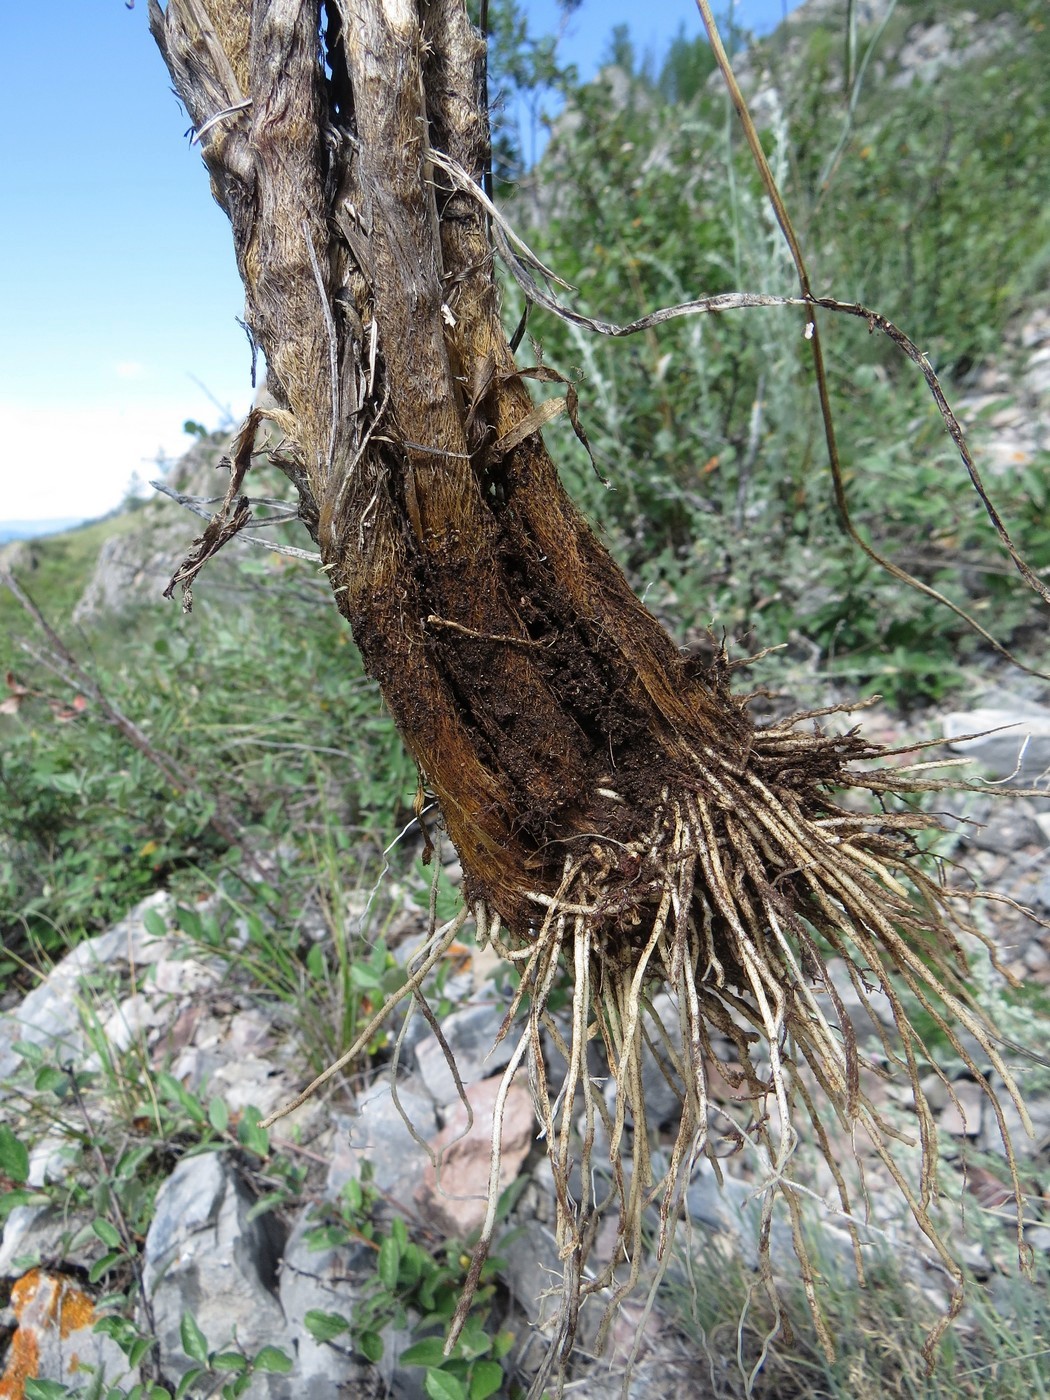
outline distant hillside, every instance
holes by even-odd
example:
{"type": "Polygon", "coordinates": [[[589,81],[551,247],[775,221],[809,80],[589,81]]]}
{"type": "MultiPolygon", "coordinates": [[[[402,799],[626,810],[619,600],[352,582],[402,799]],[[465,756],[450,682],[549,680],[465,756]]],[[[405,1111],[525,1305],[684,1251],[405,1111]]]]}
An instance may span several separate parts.
{"type": "Polygon", "coordinates": [[[84,517],[63,517],[54,519],[28,521],[24,520],[0,521],[0,544],[21,540],[48,536],[61,533],[82,523],[84,517]]]}

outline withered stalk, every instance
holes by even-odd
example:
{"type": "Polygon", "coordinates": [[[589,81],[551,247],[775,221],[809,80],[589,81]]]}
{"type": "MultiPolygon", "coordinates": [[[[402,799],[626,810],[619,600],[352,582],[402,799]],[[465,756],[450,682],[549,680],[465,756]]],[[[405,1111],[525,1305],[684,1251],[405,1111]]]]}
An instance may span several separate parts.
{"type": "MultiPolygon", "coordinates": [[[[466,897],[482,933],[517,964],[528,1000],[513,1064],[528,1057],[556,1185],[565,1289],[549,1365],[565,1370],[581,1296],[601,1292],[615,1304],[640,1267],[642,1209],[660,1200],[665,1252],[690,1164],[706,1150],[712,1029],[731,1040],[754,1115],[751,1130],[769,1172],[761,1267],[769,1281],[768,1226],[775,1198],[787,1202],[807,1290],[815,1290],[799,1226],[800,1196],[786,1173],[799,1121],[812,1119],[848,1215],[852,1205],[823,1122],[862,1128],[886,1162],[953,1278],[962,1278],[930,1219],[936,1157],[934,1120],[918,1083],[923,1047],[900,998],[910,988],[1001,1111],[987,1078],[959,1038],[963,1027],[1016,1095],[989,1028],[969,1002],[949,896],[920,864],[912,834],[935,822],[905,807],[871,818],[835,801],[835,788],[862,788],[884,797],[938,786],[924,775],[855,766],[878,753],[855,732],[838,737],[794,720],[759,729],[728,685],[728,663],[698,664],[681,656],[563,490],[500,320],[491,242],[479,196],[489,140],[482,85],[484,44],[454,0],[222,0],[150,0],[151,27],[196,128],[216,199],[229,215],[246,296],[245,320],[265,358],[284,443],[276,457],[295,487],[340,608],[439,809],[464,866],[466,897]],[[861,1090],[857,1042],[826,968],[830,956],[843,957],[862,1001],[875,983],[889,995],[900,1038],[892,1053],[912,1081],[924,1166],[916,1184],[895,1165],[888,1128],[861,1090]],[[663,1177],[651,1171],[640,1071],[654,990],[671,992],[678,1019],[657,1033],[682,1099],[681,1125],[663,1177]],[[590,1154],[604,1133],[623,1239],[608,1268],[588,1273],[589,1250],[603,1202],[590,1198],[590,1154]],[[587,1072],[587,1042],[602,1040],[618,1089],[611,1113],[587,1072]],[[563,970],[574,982],[570,1036],[546,1011],[546,996],[563,970]],[[565,1057],[561,1082],[549,1082],[539,1041],[544,1029],[565,1057]],[[584,1198],[573,1199],[568,1181],[578,1165],[584,1198]]],[[[492,1235],[494,1199],[472,1279],[492,1235]]]]}

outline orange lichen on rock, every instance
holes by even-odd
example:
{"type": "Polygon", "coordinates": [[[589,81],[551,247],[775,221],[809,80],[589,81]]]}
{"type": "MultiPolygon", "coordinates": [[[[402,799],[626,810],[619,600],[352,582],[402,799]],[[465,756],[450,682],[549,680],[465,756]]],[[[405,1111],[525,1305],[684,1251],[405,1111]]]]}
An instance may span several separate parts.
{"type": "Polygon", "coordinates": [[[23,1400],[26,1379],[37,1377],[39,1369],[39,1341],[35,1330],[22,1325],[23,1316],[30,1303],[36,1296],[40,1282],[40,1270],[34,1269],[18,1280],[12,1288],[11,1305],[20,1325],[13,1335],[6,1368],[0,1380],[0,1400],[23,1400]]]}
{"type": "MultiPolygon", "coordinates": [[[[64,1342],[75,1333],[92,1330],[97,1314],[91,1298],[67,1277],[34,1269],[21,1277],[12,1288],[11,1305],[19,1324],[12,1339],[6,1367],[0,1381],[0,1400],[24,1400],[26,1380],[41,1377],[41,1353],[54,1353],[54,1340],[64,1342]]],[[[67,1374],[75,1373],[80,1367],[76,1351],[62,1356],[61,1368],[67,1374]]]]}
{"type": "Polygon", "coordinates": [[[74,1332],[94,1326],[97,1316],[93,1301],[87,1294],[68,1279],[60,1279],[55,1301],[61,1338],[65,1340],[74,1332]]]}

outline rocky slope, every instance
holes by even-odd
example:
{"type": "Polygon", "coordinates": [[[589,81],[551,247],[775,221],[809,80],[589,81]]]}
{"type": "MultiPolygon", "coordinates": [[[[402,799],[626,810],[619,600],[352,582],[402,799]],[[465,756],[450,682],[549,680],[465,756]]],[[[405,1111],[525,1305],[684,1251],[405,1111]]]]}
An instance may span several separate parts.
{"type": "MultiPolygon", "coordinates": [[[[390,1046],[261,1138],[251,1125],[303,1087],[315,1049],[302,1020],[328,1013],[308,1006],[299,1018],[247,972],[250,932],[203,896],[192,914],[222,921],[222,940],[190,939],[171,897],[159,893],[57,963],[26,996],[5,996],[0,1023],[0,1202],[6,1201],[0,1245],[0,1342],[6,1341],[0,1400],[21,1400],[28,1375],[74,1384],[93,1367],[129,1390],[140,1374],[137,1338],[157,1343],[144,1357],[148,1375],[174,1383],[200,1368],[187,1391],[205,1395],[240,1366],[250,1397],[425,1395],[425,1369],[399,1360],[419,1334],[422,1300],[376,1314],[383,1355],[370,1357],[316,1318],[357,1318],[383,1288],[376,1264],[396,1216],[461,1278],[460,1243],[479,1223],[489,1165],[492,1095],[507,1054],[489,1052],[508,1004],[509,986],[469,943],[449,958],[438,1030],[417,1016],[406,1028],[395,1068],[390,1046]],[[441,1042],[453,1052],[474,1117],[470,1131],[441,1042]],[[447,1174],[438,1178],[432,1155],[445,1149],[447,1174]]],[[[1013,901],[987,908],[1004,962],[1025,993],[1012,1001],[987,965],[977,974],[1009,1037],[1038,1052],[1050,1000],[1050,797],[1010,797],[1009,782],[1046,787],[1050,764],[1050,689],[996,668],[966,708],[902,720],[877,708],[856,717],[881,741],[943,737],[980,763],[990,791],[958,800],[956,834],[944,853],[1013,901]],[[961,737],[988,728],[1001,731],[977,743],[961,737]]],[[[542,1295],[559,1269],[549,1175],[523,1082],[508,1098],[504,1187],[512,1188],[495,1277],[492,1331],[511,1338],[500,1364],[499,1395],[534,1375],[550,1304],[542,1295]]],[[[979,1086],[946,1052],[925,1082],[944,1147],[946,1201],[971,1278],[1011,1317],[1013,1250],[998,1124],[979,1086]]],[[[1050,309],[1042,305],[1016,321],[999,360],[976,370],[959,403],[992,476],[1026,465],[1050,447],[1050,309]]],[[[650,1313],[627,1310],[604,1361],[582,1361],[574,1395],[609,1396],[641,1331],[631,1396],[743,1395],[730,1334],[704,1357],[669,1289],[650,1313]]],[[[756,1265],[763,1166],[744,1150],[722,1160],[723,1185],[702,1161],[687,1192],[695,1268],[714,1277],[756,1265]]],[[[141,527],[111,540],[79,605],[81,620],[158,595],[198,527],[176,506],[160,500],[141,510],[141,527]]],[[[1036,1131],[1033,1140],[1007,1115],[1027,1190],[1024,1241],[1041,1256],[1050,1252],[1050,1075],[1036,1057],[1015,1056],[1036,1131]]],[[[874,1257],[885,1246],[905,1259],[914,1297],[945,1305],[946,1275],[922,1250],[883,1164],[862,1149],[869,1187],[863,1241],[874,1257]]],[[[922,80],[981,45],[1010,40],[1009,17],[994,30],[958,13],[908,29],[887,82],[922,80]]],[[[796,1172],[809,1191],[828,1277],[851,1259],[849,1239],[803,1144],[796,1172]]],[[[401,960],[426,932],[425,895],[406,878],[385,936],[401,960]]],[[[188,496],[221,496],[226,479],[214,469],[225,444],[199,443],[170,483],[188,496]]],[[[726,1083],[711,1118],[721,1140],[743,1139],[750,1111],[726,1083]]],[[[887,1065],[880,1035],[843,978],[839,998],[878,1069],[887,1065]]],[[[676,1102],[654,1058],[646,1085],[655,1123],[673,1122],[676,1102]]],[[[907,1095],[872,1071],[868,1091],[905,1122],[907,1095]]],[[[836,0],[812,0],[791,18],[783,44],[833,10],[836,0]]],[[[774,1220],[774,1265],[789,1284],[796,1269],[784,1220],[774,1220]]],[[[760,100],[777,76],[757,58],[743,75],[760,100]]],[[[858,23],[877,25],[888,0],[858,0],[858,23]]],[[[964,1340],[976,1329],[970,1311],[960,1323],[964,1340]]],[[[278,477],[262,490],[284,496],[278,477]]]]}
{"type": "MultiPolygon", "coordinates": [[[[252,1397],[424,1395],[421,1370],[396,1360],[410,1340],[393,1308],[380,1318],[384,1354],[376,1363],[310,1330],[315,1312],[349,1319],[376,1288],[376,1258],[348,1207],[347,1183],[375,1182],[379,1220],[394,1212],[432,1243],[465,1239],[481,1223],[489,1167],[492,1097],[509,1050],[490,1052],[511,992],[482,954],[463,948],[445,984],[441,1035],[456,1061],[474,1118],[469,1130],[441,1042],[419,1017],[406,1027],[396,1070],[388,1063],[295,1111],[260,1147],[242,1127],[291,1099],[307,1076],[307,1049],[293,1019],[267,999],[236,961],[237,930],[211,949],[181,932],[169,896],[152,896],[109,932],[80,945],[0,1020],[0,1076],[7,1124],[29,1147],[25,1202],[8,1213],[0,1245],[0,1276],[11,1282],[10,1351],[0,1396],[17,1397],[20,1358],[35,1354],[42,1374],[68,1381],[73,1363],[105,1367],[107,1382],[132,1383],[135,1369],[109,1332],[91,1330],[105,1310],[78,1281],[97,1257],[99,1212],[133,1206],[116,1157],[141,1143],[155,1194],[139,1245],[134,1326],[158,1340],[158,1374],[175,1383],[198,1363],[183,1320],[190,1312],[212,1352],[234,1349],[250,1361],[274,1347],[290,1364],[256,1368],[246,1393],[252,1397]],[[168,1096],[190,1131],[158,1132],[141,1089],[168,1096]],[[75,1287],[79,1301],[55,1309],[55,1294],[75,1287]],[[435,1177],[433,1154],[444,1151],[444,1177],[435,1177]],[[302,1169],[280,1176],[280,1160],[302,1169]]],[[[504,1126],[504,1188],[517,1181],[516,1199],[499,1251],[499,1326],[513,1341],[505,1374],[525,1381],[539,1358],[547,1279],[559,1269],[548,1171],[523,1078],[509,1098],[504,1126]]],[[[947,1197],[991,1211],[980,1239],[967,1235],[962,1254],[974,1275],[1007,1286],[1010,1226],[1001,1172],[999,1128],[978,1085],[952,1067],[950,1053],[926,1083],[943,1141],[947,1197]]],[[[1050,917],[1050,819],[1027,799],[969,812],[989,819],[959,836],[968,870],[1050,917]]],[[[746,1152],[722,1160],[723,1186],[701,1161],[688,1192],[693,1254],[705,1267],[716,1257],[757,1264],[759,1163],[746,1152]]],[[[645,1323],[631,1395],[704,1395],[708,1374],[660,1306],[645,1323]]],[[[863,1151],[869,1206],[862,1236],[873,1250],[888,1240],[910,1259],[918,1286],[941,1305],[946,1299],[944,1273],[921,1252],[901,1201],[878,1158],[863,1151]]],[[[995,916],[1011,968],[1050,1003],[1050,932],[1012,907],[995,916]]],[[[1011,1112],[1008,1118],[1025,1183],[1043,1181],[1050,1164],[1050,1074],[1020,1058],[1036,1136],[1028,1140],[1011,1112]]],[[[640,1315],[629,1310],[614,1336],[613,1357],[582,1371],[583,1394],[605,1395],[633,1345],[640,1315]]],[[[825,1268],[847,1266],[853,1250],[834,1208],[813,1208],[825,1268]]],[[[425,931],[425,913],[406,899],[389,936],[403,957],[425,931]]],[[[882,1058],[879,1027],[866,1019],[845,976],[839,989],[858,1036],[878,1063],[882,1058]]],[[[654,1123],[672,1124],[677,1102],[654,1059],[647,1098],[654,1123]]],[[[1026,1241],[1040,1252],[1050,1247],[1050,1223],[1033,1194],[1027,1212],[1026,1241]]],[[[715,1134],[732,1134],[742,1106],[729,1085],[712,1110],[715,1134]]],[[[774,1264],[789,1279],[793,1268],[789,1228],[774,1223],[774,1264]]],[[[872,1077],[868,1089],[884,1109],[907,1111],[906,1093],[872,1077]]],[[[1050,768],[1050,716],[1026,753],[1033,771],[1050,768]]],[[[1012,752],[985,752],[997,776],[1012,752]]],[[[813,1168],[803,1147],[795,1171],[805,1181],[813,1168]]],[[[832,1183],[812,1178],[818,1201],[832,1183]]]]}

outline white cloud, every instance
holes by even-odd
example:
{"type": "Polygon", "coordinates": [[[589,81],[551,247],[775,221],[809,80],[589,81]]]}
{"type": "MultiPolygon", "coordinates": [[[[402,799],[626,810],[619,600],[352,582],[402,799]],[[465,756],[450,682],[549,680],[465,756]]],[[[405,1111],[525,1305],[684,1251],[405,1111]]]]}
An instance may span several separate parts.
{"type": "MultiPolygon", "coordinates": [[[[121,503],[134,476],[147,480],[158,473],[156,457],[179,458],[191,444],[181,427],[188,417],[211,424],[216,412],[202,395],[190,394],[167,400],[136,400],[130,403],[29,404],[0,401],[0,519],[38,520],[77,516],[88,518],[104,514],[121,503]]],[[[233,407],[246,411],[247,403],[233,407]]]]}

